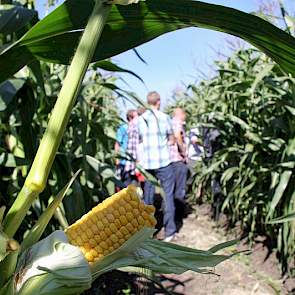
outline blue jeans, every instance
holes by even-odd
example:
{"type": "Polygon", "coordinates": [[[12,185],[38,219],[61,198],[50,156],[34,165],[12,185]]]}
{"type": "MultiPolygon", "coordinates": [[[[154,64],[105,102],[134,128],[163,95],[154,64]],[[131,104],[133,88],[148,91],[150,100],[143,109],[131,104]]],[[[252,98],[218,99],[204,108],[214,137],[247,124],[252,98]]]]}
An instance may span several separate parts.
{"type": "MultiPolygon", "coordinates": [[[[164,191],[165,195],[164,204],[163,209],[164,207],[164,214],[163,219],[165,231],[165,236],[167,237],[172,235],[176,232],[175,217],[174,193],[175,183],[175,175],[171,164],[167,165],[169,166],[162,167],[158,169],[150,170],[146,170],[151,174],[159,180],[164,191]]],[[[154,185],[148,181],[145,181],[144,190],[144,200],[146,204],[153,204],[154,199],[155,189],[154,185]]]]}
{"type": "Polygon", "coordinates": [[[182,161],[176,161],[178,162],[173,162],[172,165],[175,176],[175,186],[174,195],[175,199],[180,200],[178,201],[184,202],[185,195],[186,191],[186,185],[188,169],[187,165],[182,161]]]}

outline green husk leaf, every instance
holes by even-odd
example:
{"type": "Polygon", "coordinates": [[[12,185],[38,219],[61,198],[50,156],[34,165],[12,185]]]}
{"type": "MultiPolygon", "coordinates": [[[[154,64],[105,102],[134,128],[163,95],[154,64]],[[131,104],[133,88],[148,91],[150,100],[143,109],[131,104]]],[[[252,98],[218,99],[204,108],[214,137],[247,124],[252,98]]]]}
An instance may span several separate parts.
{"type": "MultiPolygon", "coordinates": [[[[149,228],[143,228],[133,236],[117,250],[91,266],[91,271],[94,279],[106,272],[115,269],[130,266],[134,266],[146,268],[159,273],[174,273],[179,274],[188,270],[192,270],[199,273],[210,273],[210,268],[214,267],[218,264],[231,257],[233,255],[214,255],[213,252],[194,249],[174,244],[156,240],[150,238],[154,230],[149,228]]],[[[232,241],[214,247],[213,250],[220,250],[229,246],[231,246],[237,241],[232,241]]]]}
{"type": "Polygon", "coordinates": [[[83,254],[78,247],[73,246],[69,244],[68,239],[64,232],[59,230],[54,232],[50,235],[37,243],[23,252],[21,256],[16,270],[15,283],[15,294],[20,295],[35,295],[37,289],[39,295],[51,295],[78,294],[91,287],[91,275],[89,265],[83,254]]]}

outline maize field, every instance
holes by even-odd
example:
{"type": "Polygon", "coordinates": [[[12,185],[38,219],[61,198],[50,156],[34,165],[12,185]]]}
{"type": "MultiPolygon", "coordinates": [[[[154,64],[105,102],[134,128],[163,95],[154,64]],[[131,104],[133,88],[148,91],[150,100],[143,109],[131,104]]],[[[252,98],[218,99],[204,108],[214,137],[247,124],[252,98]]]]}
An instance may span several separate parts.
{"type": "Polygon", "coordinates": [[[189,126],[209,127],[220,131],[220,135],[215,143],[218,147],[212,157],[203,161],[202,166],[194,181],[193,191],[201,182],[204,192],[202,198],[213,206],[216,217],[222,212],[227,214],[231,228],[238,222],[240,227],[248,236],[252,243],[258,235],[266,235],[271,241],[272,249],[277,251],[282,271],[292,273],[294,269],[295,241],[295,223],[291,216],[295,210],[293,163],[294,129],[294,79],[285,74],[263,54],[254,49],[240,49],[223,62],[217,61],[217,75],[196,85],[189,85],[184,93],[178,93],[178,97],[187,97],[184,99],[176,97],[175,105],[183,107],[190,115],[189,126]],[[213,180],[218,180],[222,191],[217,195],[213,195],[211,187],[213,180]]]}
{"type": "Polygon", "coordinates": [[[223,209],[229,212],[233,222],[241,218],[245,228],[249,228],[252,236],[260,229],[275,237],[285,271],[289,262],[288,255],[294,255],[294,231],[293,222],[271,225],[276,218],[292,214],[294,208],[293,179],[293,135],[295,55],[295,40],[290,33],[284,31],[260,17],[223,6],[188,0],[109,0],[67,0],[57,5],[56,1],[47,1],[48,14],[40,20],[33,0],[18,1],[2,0],[0,4],[0,242],[0,295],[23,295],[44,294],[79,294],[88,289],[97,278],[112,270],[133,267],[156,273],[180,274],[189,270],[204,274],[212,274],[216,265],[233,256],[216,253],[236,244],[236,240],[223,243],[206,250],[198,250],[153,239],[155,232],[154,207],[143,204],[140,191],[131,186],[115,194],[115,187],[122,184],[115,174],[115,155],[113,151],[116,127],[122,122],[115,103],[120,98],[144,105],[131,91],[117,87],[114,72],[132,75],[141,80],[136,74],[113,63],[110,58],[169,32],[190,27],[199,27],[227,33],[244,39],[256,48],[254,53],[250,51],[241,52],[220,67],[217,78],[194,87],[189,106],[192,117],[204,114],[203,119],[210,112],[218,113],[214,122],[227,134],[223,139],[223,148],[212,160],[202,177],[205,185],[214,175],[220,175],[223,188],[223,209]],[[202,105],[194,105],[200,90],[202,105]],[[272,124],[274,131],[266,128],[272,124]]]}

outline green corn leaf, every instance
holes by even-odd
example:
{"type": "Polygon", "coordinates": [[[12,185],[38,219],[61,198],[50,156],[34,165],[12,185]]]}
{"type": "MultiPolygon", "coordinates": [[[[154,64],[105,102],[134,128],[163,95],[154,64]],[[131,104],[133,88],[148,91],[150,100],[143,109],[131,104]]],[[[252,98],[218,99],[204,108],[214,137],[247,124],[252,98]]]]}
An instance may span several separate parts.
{"type": "Polygon", "coordinates": [[[292,175],[292,171],[288,170],[286,170],[281,174],[279,183],[275,191],[274,195],[270,204],[270,208],[266,218],[268,221],[272,216],[274,211],[277,205],[281,199],[287,187],[292,175]]]}
{"type": "Polygon", "coordinates": [[[282,223],[293,221],[295,220],[295,212],[288,214],[284,216],[271,220],[265,223],[269,224],[273,224],[282,223]]]}
{"type": "Polygon", "coordinates": [[[231,179],[235,173],[239,171],[239,167],[231,167],[227,169],[223,172],[223,173],[221,177],[221,180],[220,181],[225,184],[230,180],[231,180],[231,179]]]}
{"type": "Polygon", "coordinates": [[[109,60],[104,60],[96,62],[94,65],[91,66],[96,66],[104,70],[113,72],[128,73],[132,75],[138,79],[144,84],[144,82],[142,78],[132,71],[131,71],[127,69],[123,69],[125,68],[120,67],[114,63],[109,60]]]}
{"type": "Polygon", "coordinates": [[[223,243],[219,244],[215,246],[214,246],[208,250],[208,252],[215,253],[226,248],[231,247],[237,244],[240,241],[237,239],[235,240],[227,241],[223,243]]]}
{"type": "MultiPolygon", "coordinates": [[[[113,56],[151,40],[165,33],[186,27],[200,27],[228,33],[242,38],[263,51],[279,64],[287,72],[295,75],[295,39],[283,31],[260,18],[231,8],[195,1],[180,0],[176,1],[172,0],[149,0],[135,5],[123,6],[113,6],[100,42],[96,50],[92,61],[102,60],[113,56]]],[[[0,64],[1,70],[0,81],[3,81],[36,58],[51,62],[68,64],[72,57],[82,31],[93,8],[94,0],[67,0],[25,34],[21,39],[6,50],[0,56],[0,64]]]]}
{"type": "Polygon", "coordinates": [[[21,247],[22,251],[26,249],[31,246],[39,240],[53,215],[65,196],[68,190],[78,175],[81,171],[82,170],[78,170],[73,176],[70,180],[58,194],[54,199],[52,202],[39,218],[38,220],[28,234],[24,239],[21,245],[21,247]]]}

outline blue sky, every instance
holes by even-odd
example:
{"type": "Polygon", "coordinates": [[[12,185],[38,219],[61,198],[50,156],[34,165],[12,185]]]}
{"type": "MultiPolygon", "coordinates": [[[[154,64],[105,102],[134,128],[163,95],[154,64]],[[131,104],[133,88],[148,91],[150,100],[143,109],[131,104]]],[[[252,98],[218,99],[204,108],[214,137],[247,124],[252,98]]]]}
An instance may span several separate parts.
{"type": "MultiPolygon", "coordinates": [[[[222,33],[204,29],[194,28],[189,28],[163,35],[152,41],[136,48],[148,65],[142,63],[135,55],[132,51],[127,52],[113,58],[120,66],[125,67],[135,72],[145,80],[146,87],[134,78],[125,76],[123,77],[129,84],[131,89],[139,95],[143,99],[145,99],[147,91],[154,90],[159,92],[165,104],[171,97],[172,93],[175,88],[182,87],[183,83],[188,83],[194,81],[198,75],[198,69],[210,75],[211,70],[209,65],[212,65],[217,55],[216,51],[226,52],[226,43],[225,39],[230,37],[222,33]]],[[[256,0],[217,0],[213,1],[203,1],[218,4],[225,5],[249,12],[255,10],[256,5],[256,0]]]]}
{"type": "MultiPolygon", "coordinates": [[[[165,105],[171,97],[173,90],[197,79],[199,71],[203,71],[207,76],[213,73],[212,67],[213,63],[218,58],[217,51],[225,54],[229,53],[228,46],[225,39],[233,38],[228,35],[214,31],[196,28],[189,28],[166,34],[150,42],[136,48],[141,56],[146,60],[147,64],[142,63],[131,50],[112,58],[119,65],[133,71],[143,78],[145,85],[133,77],[127,74],[121,75],[129,86],[119,82],[119,86],[126,88],[138,94],[141,99],[145,99],[147,91],[155,90],[159,92],[165,105]]],[[[248,12],[258,11],[258,0],[209,0],[202,2],[224,5],[248,12]]],[[[41,15],[44,14],[44,1],[36,1],[41,15]]],[[[286,4],[295,0],[285,0],[286,4]]],[[[269,0],[263,1],[268,2],[269,0]]]]}

